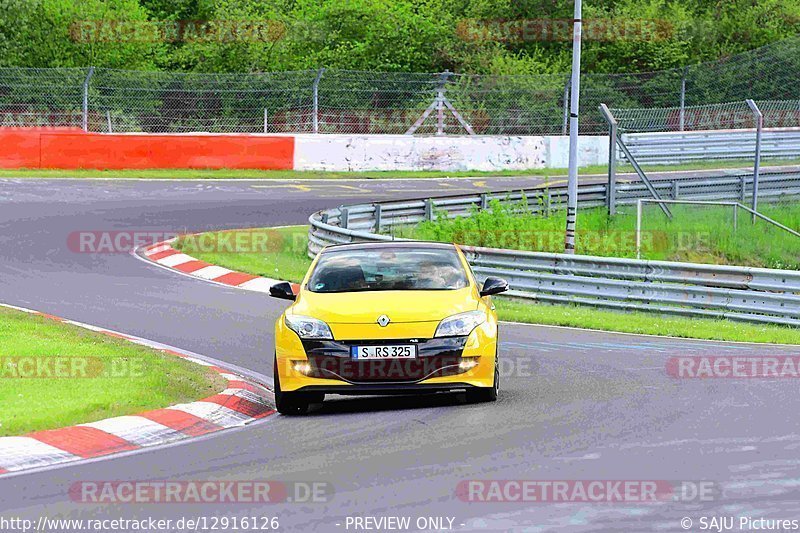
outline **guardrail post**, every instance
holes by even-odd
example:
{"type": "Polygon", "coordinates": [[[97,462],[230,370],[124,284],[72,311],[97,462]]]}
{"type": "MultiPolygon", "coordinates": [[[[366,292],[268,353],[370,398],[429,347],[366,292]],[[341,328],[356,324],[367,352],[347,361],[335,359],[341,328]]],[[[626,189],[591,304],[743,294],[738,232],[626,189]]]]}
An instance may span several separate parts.
{"type": "Polygon", "coordinates": [[[313,105],[312,128],[315,134],[319,132],[319,84],[322,76],[326,69],[321,67],[317,72],[317,74],[313,83],[313,105]]]}
{"type": "Polygon", "coordinates": [[[608,180],[606,188],[606,204],[609,215],[614,215],[616,211],[616,180],[618,124],[606,104],[601,104],[600,110],[609,126],[609,152],[608,175],[608,180]]]}
{"type": "Polygon", "coordinates": [[[327,212],[323,212],[321,216],[321,221],[323,224],[327,224],[328,222],[329,216],[327,212]]]}
{"type": "Polygon", "coordinates": [[[673,180],[672,187],[672,199],[678,199],[680,190],[680,186],[678,180],[673,180]]]}
{"type": "Polygon", "coordinates": [[[382,217],[382,206],[380,203],[376,203],[374,206],[375,233],[381,233],[382,217]]]}
{"type": "MultiPolygon", "coordinates": [[[[760,169],[761,149],[761,142],[763,123],[763,115],[756,103],[751,99],[747,99],[746,101],[753,113],[756,120],[756,138],[753,187],[752,210],[757,212],[758,186],[760,169]]],[[[752,222],[755,223],[756,214],[752,214],[752,222]]]]}
{"type": "Polygon", "coordinates": [[[87,75],[84,81],[83,88],[82,116],[82,127],[83,131],[88,132],[88,93],[90,81],[93,75],[94,71],[94,67],[90,66],[88,70],[87,75]]]}
{"type": "Polygon", "coordinates": [[[424,206],[424,212],[425,220],[430,221],[434,220],[433,219],[433,200],[429,198],[425,200],[424,206]]]}
{"type": "Polygon", "coordinates": [[[342,206],[339,208],[340,216],[339,227],[347,229],[349,222],[349,211],[347,207],[342,206]]]}
{"type": "Polygon", "coordinates": [[[486,193],[481,193],[480,198],[480,209],[485,211],[488,207],[488,194],[486,193]]]}

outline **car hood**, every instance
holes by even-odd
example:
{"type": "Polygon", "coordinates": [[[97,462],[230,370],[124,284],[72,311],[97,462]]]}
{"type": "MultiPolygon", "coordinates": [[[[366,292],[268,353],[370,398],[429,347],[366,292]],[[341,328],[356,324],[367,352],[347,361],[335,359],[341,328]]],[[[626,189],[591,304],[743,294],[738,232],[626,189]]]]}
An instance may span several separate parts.
{"type": "Polygon", "coordinates": [[[470,286],[463,289],[452,290],[386,291],[372,291],[337,293],[316,293],[303,290],[290,310],[292,314],[314,317],[330,324],[375,324],[379,316],[386,314],[393,323],[402,323],[438,321],[451,315],[477,309],[479,303],[476,294],[470,286]]]}

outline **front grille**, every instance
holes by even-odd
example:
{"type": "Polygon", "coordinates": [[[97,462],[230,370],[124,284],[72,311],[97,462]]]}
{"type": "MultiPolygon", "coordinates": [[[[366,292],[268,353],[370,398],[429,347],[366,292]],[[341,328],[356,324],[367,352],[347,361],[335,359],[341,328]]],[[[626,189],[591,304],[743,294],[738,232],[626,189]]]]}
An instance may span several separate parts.
{"type": "Polygon", "coordinates": [[[434,377],[460,374],[459,365],[467,337],[451,337],[432,339],[403,339],[372,341],[315,341],[304,340],[303,345],[311,367],[310,376],[325,379],[340,379],[354,383],[376,383],[380,382],[411,383],[434,377]],[[413,359],[358,360],[351,359],[351,346],[378,345],[398,345],[400,344],[413,344],[417,346],[417,357],[413,359]]]}

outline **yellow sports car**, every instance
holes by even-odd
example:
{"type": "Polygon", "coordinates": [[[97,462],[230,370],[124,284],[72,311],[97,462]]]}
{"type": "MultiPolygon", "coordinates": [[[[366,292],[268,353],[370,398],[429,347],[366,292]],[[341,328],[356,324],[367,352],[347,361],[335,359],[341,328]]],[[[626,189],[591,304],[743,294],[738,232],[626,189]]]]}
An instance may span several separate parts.
{"type": "Polygon", "coordinates": [[[304,414],[311,403],[322,402],[326,394],[411,394],[425,392],[465,390],[469,401],[496,401],[499,387],[497,351],[498,339],[498,321],[490,296],[508,290],[507,282],[498,278],[488,278],[480,289],[464,255],[456,245],[425,242],[399,242],[346,244],[327,247],[318,254],[295,294],[292,285],[284,282],[270,287],[271,296],[295,301],[276,321],[274,377],[277,410],[284,414],[304,414]]]}

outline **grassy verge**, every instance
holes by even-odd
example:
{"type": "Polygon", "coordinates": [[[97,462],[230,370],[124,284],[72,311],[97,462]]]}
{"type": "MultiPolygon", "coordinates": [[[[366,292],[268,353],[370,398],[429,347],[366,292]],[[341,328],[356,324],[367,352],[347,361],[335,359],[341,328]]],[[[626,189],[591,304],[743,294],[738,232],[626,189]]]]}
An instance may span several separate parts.
{"type": "Polygon", "coordinates": [[[291,226],[280,228],[264,228],[204,233],[199,236],[183,236],[177,239],[173,247],[198,259],[223,267],[260,276],[297,281],[302,280],[310,264],[310,260],[307,255],[307,238],[308,226],[291,226]]]}
{"type": "MultiPolygon", "coordinates": [[[[69,170],[55,169],[1,169],[0,177],[17,178],[92,178],[165,179],[356,179],[394,179],[468,177],[539,176],[566,177],[566,169],[538,169],[495,171],[375,171],[353,172],[276,170],[238,169],[136,169],[114,170],[80,169],[69,170]]],[[[731,160],[729,161],[702,161],[671,165],[653,165],[646,168],[646,172],[742,168],[750,170],[753,161],[743,160],[731,160]]],[[[606,165],[583,166],[580,170],[580,174],[603,174],[608,171],[606,165]]],[[[781,165],[800,164],[800,160],[776,160],[765,162],[769,165],[781,165]]],[[[620,164],[618,168],[619,173],[633,172],[632,166],[620,164]]]]}
{"type": "MultiPolygon", "coordinates": [[[[722,320],[661,316],[638,312],[621,312],[568,305],[541,304],[500,297],[495,299],[500,320],[537,324],[581,327],[609,331],[672,336],[688,338],[766,343],[800,344],[800,330],[792,328],[773,325],[758,325],[722,320]]],[[[175,245],[196,258],[236,270],[297,282],[301,281],[311,261],[306,255],[307,226],[295,226],[278,229],[252,229],[229,232],[211,233],[211,242],[217,242],[222,234],[246,234],[245,242],[253,242],[253,236],[261,236],[261,241],[273,243],[264,247],[260,253],[225,253],[204,251],[199,240],[182,238],[175,245]]]]}
{"type": "MultiPolygon", "coordinates": [[[[655,204],[644,206],[642,221],[642,258],[646,259],[790,269],[800,269],[800,238],[761,220],[752,224],[746,212],[739,209],[738,227],[734,229],[732,208],[722,206],[670,205],[674,219],[668,220],[655,204]]],[[[498,201],[493,203],[490,210],[475,210],[470,216],[453,219],[438,216],[436,220],[400,229],[396,234],[410,238],[512,249],[551,252],[563,252],[563,235],[566,219],[565,211],[557,211],[545,216],[531,213],[524,203],[502,204],[498,201]]],[[[636,209],[632,206],[621,206],[618,215],[609,217],[604,208],[584,209],[579,212],[576,240],[576,250],[578,254],[635,258],[636,254],[636,209]]],[[[800,203],[787,201],[773,204],[760,203],[759,211],[791,228],[800,228],[800,203]]]]}
{"type": "Polygon", "coordinates": [[[5,308],[0,308],[0,436],[17,435],[37,430],[50,429],[164,407],[209,396],[224,389],[225,381],[205,368],[161,352],[67,324],[5,308]]]}

